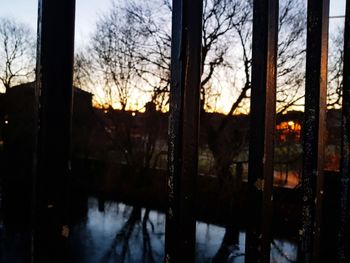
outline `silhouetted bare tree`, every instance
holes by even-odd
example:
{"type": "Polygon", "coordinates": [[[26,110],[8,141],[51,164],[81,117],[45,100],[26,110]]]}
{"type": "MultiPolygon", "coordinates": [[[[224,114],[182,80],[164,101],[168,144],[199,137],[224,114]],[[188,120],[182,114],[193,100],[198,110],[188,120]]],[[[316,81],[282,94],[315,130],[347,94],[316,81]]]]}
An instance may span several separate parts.
{"type": "Polygon", "coordinates": [[[0,83],[1,81],[0,87],[3,86],[5,92],[14,85],[29,81],[34,79],[35,59],[35,48],[34,35],[29,27],[12,19],[0,17],[0,83]]]}
{"type": "MultiPolygon", "coordinates": [[[[165,98],[161,82],[166,80],[168,86],[168,75],[161,80],[157,78],[161,73],[162,67],[156,62],[153,48],[157,48],[156,42],[150,34],[152,30],[152,22],[148,28],[142,28],[141,17],[137,17],[127,9],[134,3],[124,6],[115,2],[107,13],[99,19],[90,44],[86,50],[76,55],[75,70],[75,82],[79,85],[94,85],[103,91],[104,103],[109,109],[104,116],[107,122],[100,122],[105,127],[106,135],[111,140],[111,149],[118,150],[126,163],[137,170],[146,170],[155,166],[159,155],[156,146],[159,126],[156,109],[147,112],[141,122],[138,117],[133,118],[126,110],[134,93],[150,93],[149,99],[150,105],[158,103],[163,106],[165,98]],[[132,131],[135,120],[139,121],[144,129],[142,136],[133,136],[132,131]],[[112,108],[118,103],[123,112],[117,114],[112,108]]],[[[162,50],[159,54],[165,54],[162,50]]],[[[170,73],[167,68],[166,74],[170,73]]],[[[157,35],[162,33],[157,31],[157,35]]]]}
{"type": "Polygon", "coordinates": [[[328,76],[327,105],[329,108],[333,108],[340,107],[342,103],[341,96],[342,92],[343,76],[342,78],[343,70],[344,48],[344,27],[339,27],[330,33],[330,41],[329,49],[330,51],[328,65],[329,72],[328,76]]]}
{"type": "MultiPolygon", "coordinates": [[[[207,110],[215,109],[214,98],[220,94],[220,86],[225,86],[226,89],[233,89],[230,109],[228,115],[232,115],[238,108],[246,107],[250,85],[251,44],[252,28],[252,1],[205,0],[202,33],[202,70],[203,68],[201,87],[202,107],[207,110]]],[[[162,1],[132,2],[123,7],[136,22],[134,30],[143,35],[142,44],[135,51],[135,55],[142,66],[139,72],[146,79],[157,78],[164,83],[163,88],[155,87],[160,92],[168,92],[169,82],[171,33],[170,28],[171,4],[169,0],[162,1]],[[145,71],[149,74],[144,75],[145,71]]],[[[278,99],[280,112],[299,102],[302,97],[300,92],[303,82],[303,73],[301,69],[304,61],[305,23],[305,7],[302,0],[295,1],[286,0],[281,3],[279,54],[278,68],[279,84],[278,99]]]]}
{"type": "Polygon", "coordinates": [[[94,81],[91,79],[92,75],[90,71],[92,67],[92,61],[88,59],[84,53],[85,52],[78,51],[75,55],[74,59],[73,80],[73,85],[78,88],[85,90],[90,91],[91,86],[94,81]]]}
{"type": "MultiPolygon", "coordinates": [[[[134,30],[135,26],[133,18],[126,13],[117,8],[115,3],[110,11],[97,22],[96,29],[93,34],[90,47],[88,49],[88,57],[85,57],[85,61],[89,67],[91,73],[92,69],[94,78],[101,78],[102,89],[109,105],[114,107],[116,103],[122,110],[126,109],[130,98],[136,86],[137,81],[135,67],[137,62],[134,55],[138,37],[138,33],[134,30]]],[[[84,62],[82,55],[80,53],[80,61],[84,62]]]]}
{"type": "MultiPolygon", "coordinates": [[[[215,162],[215,172],[218,177],[224,177],[230,174],[229,169],[234,156],[240,152],[245,143],[246,135],[241,133],[238,124],[233,121],[232,115],[239,110],[246,108],[249,102],[251,59],[252,21],[252,1],[226,0],[204,0],[204,6],[202,48],[202,80],[201,85],[202,127],[206,130],[209,148],[213,155],[215,162]],[[205,110],[215,109],[215,102],[214,98],[220,94],[220,86],[232,90],[232,96],[226,100],[231,105],[227,115],[214,124],[205,110]]],[[[153,0],[151,1],[129,1],[124,4],[114,4],[109,13],[99,21],[92,43],[93,67],[98,67],[103,70],[108,89],[107,96],[113,97],[112,91],[116,88],[120,103],[124,109],[128,98],[137,83],[142,91],[150,91],[152,101],[158,103],[158,107],[163,108],[168,98],[170,69],[171,23],[170,19],[172,8],[169,0],[153,0]],[[107,84],[113,82],[113,89],[107,84]]],[[[302,67],[304,62],[305,24],[305,7],[303,1],[284,0],[281,4],[280,10],[278,56],[278,111],[283,112],[293,106],[302,102],[303,94],[299,91],[303,85],[304,73],[302,67]]]]}
{"type": "MultiPolygon", "coordinates": [[[[240,49],[242,69],[241,85],[238,86],[237,92],[232,101],[231,107],[228,114],[215,124],[211,119],[210,114],[203,113],[202,120],[207,131],[208,145],[214,157],[214,171],[219,178],[226,178],[231,174],[230,169],[233,159],[237,154],[241,152],[245,144],[247,136],[246,131],[241,129],[241,124],[231,116],[244,105],[246,105],[251,85],[250,81],[251,63],[252,9],[251,3],[249,1],[240,12],[242,16],[240,23],[234,24],[233,28],[234,32],[233,38],[237,39],[239,45],[235,46],[240,49]]],[[[303,77],[304,73],[301,66],[303,65],[305,57],[304,55],[305,51],[303,44],[305,41],[305,7],[302,1],[287,0],[281,2],[280,10],[279,29],[278,58],[278,88],[277,92],[278,108],[278,112],[283,112],[301,101],[303,95],[300,90],[303,85],[303,77]]]]}

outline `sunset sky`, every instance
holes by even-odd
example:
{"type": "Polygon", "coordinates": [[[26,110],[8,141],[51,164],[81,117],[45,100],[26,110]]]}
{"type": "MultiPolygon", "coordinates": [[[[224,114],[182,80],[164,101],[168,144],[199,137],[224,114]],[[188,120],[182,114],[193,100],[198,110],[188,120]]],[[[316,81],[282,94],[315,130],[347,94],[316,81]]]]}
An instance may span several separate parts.
{"type": "MultiPolygon", "coordinates": [[[[84,38],[88,37],[91,32],[94,28],[95,23],[99,16],[109,8],[111,4],[111,0],[76,0],[76,40],[78,45],[84,42],[84,38]]],[[[1,0],[0,16],[14,17],[20,21],[29,24],[36,31],[37,11],[37,0],[1,0]]],[[[345,11],[345,0],[330,0],[331,6],[331,11],[330,9],[331,16],[343,15],[345,11]]]]}
{"type": "MultiPolygon", "coordinates": [[[[112,0],[76,0],[76,48],[82,47],[88,42],[86,41],[95,28],[96,20],[111,7],[112,0]]],[[[14,18],[18,21],[30,25],[34,32],[36,31],[37,17],[37,6],[38,0],[1,0],[0,17],[9,17],[14,18]]],[[[343,16],[345,12],[345,0],[330,0],[331,5],[330,12],[330,16],[343,16]]],[[[330,20],[330,31],[336,27],[341,26],[345,21],[341,18],[338,18],[330,20]]],[[[229,110],[231,103],[229,102],[220,101],[219,105],[221,105],[219,111],[227,112],[229,110]]],[[[227,90],[222,92],[222,99],[232,98],[232,91],[227,90]]]]}

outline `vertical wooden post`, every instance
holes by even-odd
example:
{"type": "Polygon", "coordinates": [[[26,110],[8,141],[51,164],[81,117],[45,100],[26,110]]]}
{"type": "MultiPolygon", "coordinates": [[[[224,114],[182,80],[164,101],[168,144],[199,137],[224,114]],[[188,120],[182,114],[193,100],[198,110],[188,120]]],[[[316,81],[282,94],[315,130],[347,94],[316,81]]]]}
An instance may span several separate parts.
{"type": "Polygon", "coordinates": [[[348,0],[346,2],[345,31],[344,34],[344,56],[343,79],[342,113],[342,133],[341,156],[340,188],[340,197],[339,210],[340,214],[339,219],[339,224],[337,245],[338,249],[337,254],[338,258],[336,262],[343,263],[349,262],[350,258],[349,248],[350,250],[350,232],[349,228],[350,224],[350,1],[348,0]]]}
{"type": "Polygon", "coordinates": [[[37,153],[34,165],[33,218],[34,226],[32,252],[32,262],[67,262],[65,247],[66,239],[61,235],[67,222],[67,205],[68,183],[70,172],[70,152],[71,130],[72,102],[73,61],[74,53],[74,36],[75,0],[62,0],[58,1],[46,0],[39,0],[38,27],[37,68],[36,77],[37,115],[37,153]]]}
{"type": "Polygon", "coordinates": [[[300,237],[299,258],[299,262],[307,263],[320,261],[319,255],[320,255],[321,218],[324,183],[324,141],[326,129],[325,124],[327,85],[327,72],[328,42],[329,0],[308,0],[307,32],[306,78],[305,97],[305,113],[303,129],[303,157],[302,180],[302,225],[299,233],[300,237]]]}
{"type": "Polygon", "coordinates": [[[169,155],[168,159],[169,165],[169,172],[167,180],[168,194],[168,206],[166,217],[165,256],[165,262],[194,262],[195,256],[195,230],[196,224],[194,208],[195,206],[195,189],[197,173],[198,155],[199,111],[200,107],[201,51],[202,13],[203,5],[202,0],[173,0],[172,36],[171,73],[171,83],[169,133],[169,155]]]}
{"type": "Polygon", "coordinates": [[[279,0],[254,0],[253,26],[252,83],[250,117],[251,118],[250,131],[249,161],[248,180],[249,219],[247,232],[246,245],[245,262],[270,262],[271,231],[270,228],[272,216],[273,165],[274,155],[274,143],[275,125],[276,91],[277,53],[278,25],[278,20],[279,0]]]}

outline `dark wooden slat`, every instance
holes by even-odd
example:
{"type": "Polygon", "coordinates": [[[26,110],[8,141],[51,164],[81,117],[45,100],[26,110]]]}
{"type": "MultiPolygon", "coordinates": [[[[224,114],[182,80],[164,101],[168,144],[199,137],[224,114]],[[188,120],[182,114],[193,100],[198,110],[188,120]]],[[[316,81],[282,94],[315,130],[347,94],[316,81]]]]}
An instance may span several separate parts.
{"type": "Polygon", "coordinates": [[[328,42],[329,0],[308,0],[307,37],[306,85],[305,90],[305,116],[303,128],[303,150],[302,189],[302,225],[299,232],[300,236],[299,257],[299,262],[319,262],[321,228],[320,230],[324,182],[324,175],[323,171],[324,163],[324,142],[326,129],[325,124],[327,84],[327,68],[328,42]]]}
{"type": "Polygon", "coordinates": [[[62,0],[58,1],[44,0],[39,0],[38,25],[38,38],[36,84],[37,110],[37,135],[37,155],[34,164],[34,176],[33,211],[34,232],[33,237],[33,255],[32,262],[65,262],[67,255],[65,247],[66,243],[66,238],[62,236],[63,226],[67,224],[68,184],[70,172],[70,153],[71,131],[73,66],[74,46],[75,0],[62,0]]]}
{"type": "Polygon", "coordinates": [[[271,233],[270,229],[272,214],[273,165],[274,150],[275,116],[276,94],[277,45],[278,33],[278,16],[279,0],[267,0],[263,1],[257,0],[254,3],[253,32],[252,83],[250,115],[251,113],[250,136],[249,159],[248,181],[249,189],[249,223],[247,231],[246,245],[245,262],[270,262],[271,233]]]}
{"type": "Polygon", "coordinates": [[[339,219],[339,224],[337,245],[338,249],[337,254],[338,257],[337,262],[342,263],[349,262],[350,258],[349,252],[350,246],[350,206],[349,202],[350,198],[350,129],[350,1],[348,0],[346,2],[345,31],[344,34],[344,57],[343,80],[342,115],[342,135],[341,158],[340,188],[339,219]]]}
{"type": "Polygon", "coordinates": [[[195,0],[191,1],[181,0],[173,0],[172,40],[171,77],[170,113],[169,138],[169,173],[167,182],[169,202],[166,217],[165,256],[165,262],[194,262],[195,256],[195,228],[196,224],[194,208],[195,196],[195,187],[197,174],[198,154],[199,110],[200,102],[199,98],[201,70],[200,66],[201,56],[202,0],[195,0]]]}

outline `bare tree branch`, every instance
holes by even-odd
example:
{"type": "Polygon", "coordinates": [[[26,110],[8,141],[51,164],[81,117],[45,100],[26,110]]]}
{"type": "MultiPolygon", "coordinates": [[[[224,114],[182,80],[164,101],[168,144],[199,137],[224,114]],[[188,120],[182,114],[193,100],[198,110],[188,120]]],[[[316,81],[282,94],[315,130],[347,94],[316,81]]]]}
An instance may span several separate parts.
{"type": "Polygon", "coordinates": [[[0,78],[1,84],[5,90],[5,92],[14,85],[22,83],[34,79],[35,59],[35,46],[34,35],[30,28],[12,19],[4,18],[0,18],[0,78]]]}

